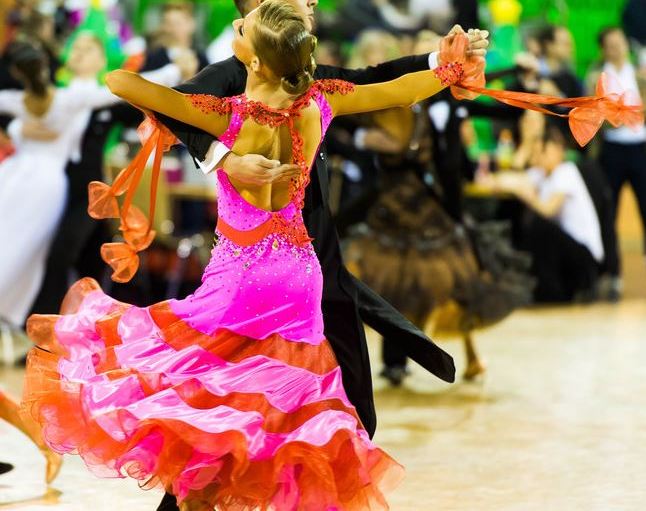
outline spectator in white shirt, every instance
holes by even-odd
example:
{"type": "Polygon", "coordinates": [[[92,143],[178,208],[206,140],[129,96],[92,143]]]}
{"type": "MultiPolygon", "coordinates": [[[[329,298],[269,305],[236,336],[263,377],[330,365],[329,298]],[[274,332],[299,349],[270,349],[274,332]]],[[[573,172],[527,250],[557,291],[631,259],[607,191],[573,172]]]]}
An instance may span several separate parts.
{"type": "MultiPolygon", "coordinates": [[[[621,190],[625,183],[630,183],[638,202],[643,226],[646,221],[646,126],[641,125],[638,129],[626,127],[613,128],[608,125],[602,134],[603,140],[600,161],[613,195],[615,216],[621,190]]],[[[603,56],[603,62],[601,68],[590,74],[590,82],[597,79],[599,72],[603,72],[620,85],[623,90],[630,94],[639,95],[637,72],[630,59],[628,42],[621,28],[610,28],[601,32],[598,40],[603,56]]],[[[611,272],[615,277],[615,286],[620,287],[620,269],[619,258],[609,264],[611,272]]]]}
{"type": "Polygon", "coordinates": [[[599,219],[592,199],[579,170],[573,162],[565,161],[566,141],[560,130],[554,126],[548,126],[536,144],[532,161],[534,165],[522,179],[507,180],[503,177],[497,180],[498,188],[509,191],[526,204],[534,214],[530,214],[523,225],[521,248],[531,253],[533,260],[533,273],[537,280],[535,299],[540,302],[566,302],[578,299],[589,300],[595,296],[600,265],[605,257],[599,219]]]}

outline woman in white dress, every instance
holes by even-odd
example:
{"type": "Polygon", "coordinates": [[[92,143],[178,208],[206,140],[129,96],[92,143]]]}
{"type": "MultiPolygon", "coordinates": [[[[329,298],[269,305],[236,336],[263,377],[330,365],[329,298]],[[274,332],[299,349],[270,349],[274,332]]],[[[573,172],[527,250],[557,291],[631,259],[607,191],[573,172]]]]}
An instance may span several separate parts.
{"type": "MultiPolygon", "coordinates": [[[[4,247],[0,252],[0,319],[16,326],[21,326],[24,322],[41,284],[48,250],[66,205],[67,183],[65,168],[68,161],[78,150],[81,138],[87,126],[91,110],[112,105],[121,101],[104,86],[99,85],[96,80],[76,80],[69,87],[57,89],[49,82],[47,61],[40,51],[27,44],[17,44],[11,51],[12,71],[25,87],[25,91],[9,90],[0,92],[0,112],[25,121],[38,120],[43,127],[58,134],[57,138],[50,140],[21,139],[17,142],[16,153],[0,163],[0,238],[4,247]]],[[[180,82],[183,75],[177,66],[171,65],[147,75],[148,79],[173,87],[180,82]]]]}

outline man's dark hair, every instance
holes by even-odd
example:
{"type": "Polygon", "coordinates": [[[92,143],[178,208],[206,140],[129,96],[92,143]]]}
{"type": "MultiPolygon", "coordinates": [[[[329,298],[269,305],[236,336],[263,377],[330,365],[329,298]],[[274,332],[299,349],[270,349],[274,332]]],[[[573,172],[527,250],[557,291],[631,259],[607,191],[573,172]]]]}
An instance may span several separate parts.
{"type": "Polygon", "coordinates": [[[618,26],[609,26],[602,29],[599,34],[597,38],[598,47],[603,48],[605,42],[608,35],[614,32],[620,32],[623,34],[622,28],[618,26]]]}
{"type": "Polygon", "coordinates": [[[40,97],[44,97],[47,93],[50,82],[49,77],[48,60],[46,54],[40,47],[28,42],[17,41],[11,44],[7,49],[7,53],[11,67],[18,75],[21,82],[25,85],[26,89],[36,96],[40,97]]]}

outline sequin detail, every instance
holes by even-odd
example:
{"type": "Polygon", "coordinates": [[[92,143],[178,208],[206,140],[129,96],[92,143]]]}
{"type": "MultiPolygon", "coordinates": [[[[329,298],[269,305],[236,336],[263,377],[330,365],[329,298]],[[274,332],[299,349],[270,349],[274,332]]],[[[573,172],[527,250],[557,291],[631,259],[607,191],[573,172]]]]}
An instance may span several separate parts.
{"type": "Polygon", "coordinates": [[[231,113],[231,98],[223,98],[207,94],[191,94],[189,97],[193,105],[198,108],[205,114],[214,113],[223,116],[231,113]]]}
{"type": "Polygon", "coordinates": [[[206,113],[215,112],[222,115],[231,113],[230,125],[220,139],[227,147],[232,148],[246,119],[251,117],[255,122],[273,127],[288,125],[291,134],[293,162],[301,167],[302,171],[299,177],[290,183],[290,202],[279,211],[268,211],[258,208],[244,200],[232,184],[224,171],[218,169],[218,183],[220,190],[218,201],[218,231],[239,246],[248,246],[256,244],[271,234],[277,234],[284,240],[295,246],[304,246],[312,241],[305,228],[300,210],[304,205],[305,190],[310,181],[310,168],[305,161],[303,150],[304,142],[294,123],[304,109],[314,100],[320,109],[322,137],[328,129],[333,117],[332,110],[324,95],[337,93],[346,94],[354,90],[354,84],[338,80],[322,80],[314,83],[312,87],[287,109],[275,109],[258,102],[249,100],[243,95],[227,98],[215,98],[204,94],[190,96],[194,105],[206,113]]]}
{"type": "Polygon", "coordinates": [[[450,62],[450,63],[440,66],[434,69],[434,74],[440,81],[444,86],[450,86],[458,82],[462,79],[464,73],[464,69],[461,63],[455,62],[450,62]]]}

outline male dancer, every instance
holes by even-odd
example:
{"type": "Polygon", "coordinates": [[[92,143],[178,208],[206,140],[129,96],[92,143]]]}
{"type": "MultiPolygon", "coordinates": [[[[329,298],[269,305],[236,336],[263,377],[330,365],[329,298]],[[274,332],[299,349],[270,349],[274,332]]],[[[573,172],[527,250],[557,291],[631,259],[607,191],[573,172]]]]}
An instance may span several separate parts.
{"type": "MultiPolygon", "coordinates": [[[[389,304],[357,279],[351,276],[343,264],[338,238],[328,206],[328,189],[327,158],[323,147],[311,175],[311,182],[306,191],[305,206],[303,212],[304,220],[323,270],[324,282],[322,304],[325,326],[325,335],[332,347],[342,371],[344,387],[350,400],[355,407],[367,432],[372,436],[376,427],[370,368],[363,321],[387,338],[399,343],[408,356],[440,378],[449,382],[455,381],[455,369],[452,358],[400,314],[389,304]]],[[[299,169],[292,165],[282,165],[258,155],[236,156],[211,136],[197,129],[167,118],[158,116],[184,143],[205,172],[220,167],[235,179],[254,184],[266,184],[291,177],[299,169]]],[[[379,83],[394,79],[404,74],[420,71],[437,65],[437,54],[427,54],[422,56],[408,57],[363,70],[349,70],[320,65],[315,72],[315,79],[342,79],[357,84],[379,83]]],[[[208,66],[191,80],[177,88],[182,92],[211,94],[222,97],[233,96],[243,93],[247,75],[244,65],[233,57],[225,61],[208,66]]],[[[470,35],[470,51],[472,55],[484,55],[489,42],[477,31],[470,35]]],[[[314,24],[314,12],[319,0],[297,0],[305,12],[307,23],[314,24]]],[[[258,6],[263,0],[234,0],[243,17],[258,6]]],[[[167,493],[157,511],[178,510],[175,497],[167,493]]],[[[463,31],[458,26],[453,31],[463,31]]]]}

